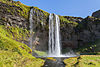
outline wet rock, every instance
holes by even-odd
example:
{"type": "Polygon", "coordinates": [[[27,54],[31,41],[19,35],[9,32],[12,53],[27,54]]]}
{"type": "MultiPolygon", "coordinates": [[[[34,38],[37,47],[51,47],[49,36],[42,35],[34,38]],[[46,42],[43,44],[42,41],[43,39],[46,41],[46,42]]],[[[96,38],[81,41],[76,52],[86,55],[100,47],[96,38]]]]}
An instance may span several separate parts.
{"type": "Polygon", "coordinates": [[[77,48],[77,43],[78,45],[77,41],[64,41],[66,42],[62,42],[62,45],[63,49],[70,47],[71,48],[77,48]]]}

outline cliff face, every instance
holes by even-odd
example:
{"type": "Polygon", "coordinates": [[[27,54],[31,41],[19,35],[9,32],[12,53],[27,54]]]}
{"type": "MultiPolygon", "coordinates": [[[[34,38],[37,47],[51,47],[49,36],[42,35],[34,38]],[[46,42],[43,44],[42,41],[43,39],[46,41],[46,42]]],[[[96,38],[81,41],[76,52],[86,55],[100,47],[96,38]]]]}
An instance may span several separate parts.
{"type": "MultiPolygon", "coordinates": [[[[33,34],[33,47],[35,44],[36,49],[40,49],[41,47],[41,50],[44,50],[44,49],[45,48],[46,51],[46,49],[48,49],[44,47],[43,48],[43,44],[44,46],[48,46],[44,44],[47,44],[48,34],[47,29],[48,31],[48,19],[49,13],[46,12],[36,7],[30,7],[23,4],[18,1],[17,2],[13,1],[3,0],[5,1],[0,0],[0,25],[9,26],[21,28],[22,28],[24,29],[22,30],[27,29],[28,31],[30,30],[30,25],[29,21],[30,11],[31,8],[34,8],[33,14],[33,18],[34,22],[33,21],[34,28],[33,32],[35,32],[35,34],[33,34]],[[41,44],[40,46],[36,46],[40,44],[41,44]]],[[[21,39],[17,37],[16,39],[16,37],[14,38],[13,39],[26,44],[29,46],[29,42],[30,42],[29,40],[30,36],[29,36],[29,32],[27,33],[28,35],[27,37],[26,35],[26,39],[23,38],[21,39]]],[[[13,31],[12,32],[11,30],[12,35],[16,36],[15,35],[13,31]]]]}
{"type": "Polygon", "coordinates": [[[49,13],[46,12],[36,7],[33,7],[33,31],[34,33],[32,37],[33,39],[33,46],[35,46],[35,49],[38,50],[46,51],[48,46],[48,29],[49,29],[48,25],[49,13]]]}
{"type": "Polygon", "coordinates": [[[100,30],[99,32],[100,28],[100,19],[99,18],[89,17],[89,16],[81,21],[83,22],[79,24],[77,28],[78,34],[78,39],[81,44],[79,45],[83,44],[83,45],[87,44],[88,45],[87,43],[91,42],[95,42],[93,41],[100,39],[100,30]],[[83,41],[83,42],[82,43],[82,41],[83,41]]]}
{"type": "MultiPolygon", "coordinates": [[[[48,26],[49,20],[49,13],[46,12],[36,7],[31,7],[24,5],[18,1],[19,2],[12,1],[5,3],[5,1],[1,1],[0,4],[0,25],[9,26],[17,27],[21,28],[26,29],[29,31],[30,27],[29,19],[30,13],[30,9],[33,8],[34,8],[33,13],[33,33],[34,31],[32,38],[33,36],[33,47],[34,45],[36,50],[41,50],[46,51],[48,48],[48,40],[49,24],[48,26]]],[[[77,49],[84,46],[84,45],[88,45],[89,42],[93,43],[97,40],[100,39],[100,20],[99,18],[95,18],[94,13],[93,15],[94,17],[89,17],[83,18],[77,17],[63,16],[59,16],[61,23],[60,30],[61,28],[61,36],[62,48],[66,48],[69,47],[74,49],[77,48],[77,49]]],[[[17,41],[22,42],[28,45],[29,45],[29,36],[25,36],[28,38],[25,39],[19,40],[17,41]]]]}
{"type": "Polygon", "coordinates": [[[97,11],[92,14],[93,17],[100,18],[100,10],[97,11]]]}
{"type": "MultiPolygon", "coordinates": [[[[77,22],[78,23],[76,27],[75,25],[73,28],[73,25],[68,27],[69,26],[65,27],[64,28],[62,31],[66,30],[65,31],[64,33],[63,31],[64,36],[62,35],[64,37],[61,37],[65,40],[63,40],[64,42],[63,46],[64,44],[64,48],[66,45],[68,48],[68,46],[72,48],[75,48],[80,49],[78,48],[82,49],[82,46],[84,50],[83,53],[84,51],[91,52],[92,51],[93,52],[97,49],[97,45],[99,47],[96,43],[96,41],[100,39],[100,30],[99,32],[100,28],[100,19],[99,18],[91,17],[87,16],[89,17],[87,17],[83,19],[78,19],[77,22]]],[[[72,19],[74,20],[69,20],[72,21],[77,19],[72,19]]],[[[70,25],[69,23],[68,25],[70,25]]]]}
{"type": "Polygon", "coordinates": [[[29,23],[28,24],[28,19],[30,7],[26,6],[28,7],[25,6],[21,7],[22,6],[20,2],[19,3],[17,2],[10,1],[12,2],[7,1],[9,2],[7,3],[3,2],[5,3],[1,2],[0,3],[0,21],[1,19],[0,24],[3,25],[15,26],[22,27],[28,29],[29,23]],[[27,10],[25,13],[24,10],[25,10],[27,9],[27,10]],[[26,15],[27,15],[27,16],[26,17],[26,15]]]}
{"type": "MultiPolygon", "coordinates": [[[[59,33],[61,33],[61,37],[62,49],[65,49],[69,47],[70,48],[77,49],[75,48],[79,49],[81,47],[86,46],[91,47],[91,46],[92,45],[96,42],[95,41],[100,39],[100,35],[98,34],[100,34],[99,29],[100,31],[100,25],[99,27],[100,23],[99,24],[100,20],[99,18],[91,17],[89,17],[89,16],[83,19],[84,18],[77,17],[63,16],[59,16],[60,20],[61,23],[59,24],[61,25],[60,28],[61,32],[59,33]],[[89,44],[90,42],[91,44],[90,46],[89,44]]],[[[48,30],[49,26],[48,28],[49,24],[48,26],[49,20],[49,15],[47,12],[46,15],[41,11],[39,10],[37,10],[37,13],[33,13],[36,15],[33,16],[34,24],[35,26],[33,31],[36,32],[33,36],[33,38],[35,42],[33,42],[33,45],[36,45],[37,48],[35,49],[39,50],[37,49],[45,51],[48,50],[48,36],[49,28],[48,30]]],[[[94,50],[95,48],[93,45],[92,47],[92,49],[89,49],[90,53],[92,51],[96,51],[94,50]]],[[[35,10],[34,12],[36,12],[35,10]]]]}
{"type": "Polygon", "coordinates": [[[0,0],[0,67],[15,67],[13,66],[20,67],[39,67],[43,66],[44,62],[44,60],[35,58],[36,57],[32,56],[32,51],[27,45],[29,44],[29,40],[30,34],[29,29],[28,14],[29,16],[30,7],[26,6],[19,2],[15,2],[11,0],[0,0]]]}

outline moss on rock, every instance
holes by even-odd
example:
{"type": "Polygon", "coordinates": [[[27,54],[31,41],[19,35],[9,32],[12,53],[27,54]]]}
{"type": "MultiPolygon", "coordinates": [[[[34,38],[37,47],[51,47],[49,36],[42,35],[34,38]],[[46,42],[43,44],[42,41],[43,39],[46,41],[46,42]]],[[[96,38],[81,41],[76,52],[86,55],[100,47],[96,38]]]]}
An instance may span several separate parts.
{"type": "Polygon", "coordinates": [[[31,7],[29,6],[27,6],[18,1],[14,1],[4,0],[0,0],[1,3],[6,5],[3,6],[1,5],[2,8],[1,9],[3,8],[7,11],[4,11],[12,15],[17,15],[22,16],[28,20],[29,12],[31,7]]]}
{"type": "Polygon", "coordinates": [[[2,36],[8,37],[12,39],[20,42],[25,41],[27,42],[29,37],[30,37],[30,31],[29,31],[26,29],[20,28],[16,26],[17,27],[9,26],[0,25],[0,33],[4,35],[2,36]]]}
{"type": "Polygon", "coordinates": [[[72,24],[73,26],[74,27],[75,27],[79,24],[76,22],[70,21],[66,18],[62,17],[64,16],[59,16],[61,24],[61,27],[65,25],[66,24],[72,24]]]}
{"type": "MultiPolygon", "coordinates": [[[[7,28],[9,27],[6,28],[6,26],[0,26],[0,64],[1,66],[0,67],[14,67],[14,66],[18,67],[22,66],[20,67],[40,67],[44,64],[44,60],[40,59],[38,59],[34,57],[31,55],[32,51],[28,46],[13,39],[14,36],[12,35],[18,35],[16,36],[20,38],[18,38],[14,37],[17,39],[21,38],[20,37],[19,32],[21,33],[23,31],[20,29],[11,27],[7,28]]],[[[25,30],[24,32],[26,33],[25,30]]]]}
{"type": "Polygon", "coordinates": [[[99,57],[100,59],[100,55],[81,55],[80,57],[72,58],[65,59],[64,62],[66,65],[66,67],[99,67],[100,65],[99,61],[100,63],[99,57]]]}

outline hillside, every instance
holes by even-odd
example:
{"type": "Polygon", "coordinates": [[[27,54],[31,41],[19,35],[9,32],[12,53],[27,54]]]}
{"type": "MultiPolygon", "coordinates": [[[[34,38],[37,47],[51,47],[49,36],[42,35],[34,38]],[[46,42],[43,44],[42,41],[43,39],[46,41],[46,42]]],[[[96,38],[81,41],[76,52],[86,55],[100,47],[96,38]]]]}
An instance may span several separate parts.
{"type": "MultiPolygon", "coordinates": [[[[42,59],[33,57],[36,56],[48,55],[46,53],[48,50],[48,46],[49,22],[49,13],[42,10],[37,7],[32,6],[27,6],[18,1],[8,0],[0,0],[0,67],[39,67],[43,66],[44,62],[46,62],[42,59]],[[30,9],[33,8],[33,18],[32,16],[34,26],[32,34],[32,39],[34,40],[32,43],[32,51],[29,47],[31,46],[29,44],[30,40],[30,24],[29,20],[30,16],[30,9]],[[33,54],[34,56],[32,56],[33,54]]],[[[76,65],[76,67],[82,63],[86,63],[84,61],[89,59],[90,64],[89,62],[87,65],[87,66],[92,64],[93,65],[99,65],[99,60],[96,62],[95,58],[100,58],[96,56],[96,55],[100,55],[100,24],[99,11],[93,13],[93,16],[89,16],[85,18],[77,17],[66,16],[62,16],[58,15],[60,19],[60,27],[61,37],[62,49],[62,53],[65,53],[69,51],[68,49],[71,49],[77,53],[81,54],[79,55],[85,55],[75,59],[71,58],[74,60],[75,60],[75,64],[71,63],[73,65],[71,66],[76,65]],[[90,58],[87,58],[87,55],[95,55],[91,58],[94,58],[93,61],[94,62],[91,62],[90,58]],[[86,57],[87,59],[85,59],[86,57]]],[[[66,65],[68,60],[70,60],[70,58],[64,61],[66,65]]],[[[73,62],[74,61],[69,61],[71,62],[73,62]]],[[[67,63],[71,64],[69,62],[67,63]]]]}
{"type": "Polygon", "coordinates": [[[12,1],[4,0],[0,0],[0,67],[40,67],[44,64],[44,60],[40,59],[38,59],[32,56],[32,51],[26,44],[22,43],[23,41],[27,42],[27,38],[31,35],[29,35],[29,30],[21,28],[21,27],[19,28],[18,26],[6,25],[8,23],[12,21],[8,21],[6,17],[5,19],[5,15],[7,17],[8,14],[10,16],[8,17],[15,16],[21,16],[23,19],[23,17],[27,18],[26,21],[28,20],[28,11],[29,13],[30,7],[26,6],[22,4],[22,7],[20,2],[16,2],[12,3],[12,1]],[[27,11],[23,13],[24,14],[20,13],[19,9],[20,10],[22,11],[22,9],[27,9],[23,11],[27,11]],[[28,8],[29,10],[27,10],[28,8]],[[19,4],[21,5],[18,5],[19,4]],[[19,11],[16,11],[17,10],[19,11]]]}
{"type": "Polygon", "coordinates": [[[44,62],[44,60],[38,59],[32,56],[32,51],[28,46],[13,39],[14,38],[16,38],[12,35],[17,35],[17,36],[15,37],[20,37],[21,39],[21,35],[18,35],[17,34],[22,31],[20,28],[13,28],[12,26],[11,29],[9,29],[10,27],[5,26],[1,25],[0,26],[0,67],[16,67],[14,66],[19,67],[30,67],[31,66],[36,67],[34,66],[38,67],[42,66],[44,62]],[[13,33],[15,34],[12,34],[13,33]]]}

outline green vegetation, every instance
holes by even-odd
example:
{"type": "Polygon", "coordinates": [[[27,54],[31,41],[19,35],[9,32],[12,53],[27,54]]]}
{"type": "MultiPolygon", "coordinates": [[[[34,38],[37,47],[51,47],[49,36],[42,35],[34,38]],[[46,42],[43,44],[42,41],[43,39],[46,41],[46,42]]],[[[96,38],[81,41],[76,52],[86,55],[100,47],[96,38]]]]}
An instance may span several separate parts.
{"type": "Polygon", "coordinates": [[[26,54],[28,55],[20,55],[20,54],[16,52],[8,51],[0,50],[0,67],[41,67],[44,63],[44,61],[40,59],[35,58],[30,55],[26,54]]]}
{"type": "Polygon", "coordinates": [[[77,62],[77,58],[76,57],[74,58],[69,58],[64,60],[64,62],[66,65],[66,67],[74,67],[74,66],[77,62]]]}
{"type": "MultiPolygon", "coordinates": [[[[16,13],[21,16],[22,16],[28,20],[30,9],[31,7],[29,6],[27,6],[23,4],[19,1],[5,0],[0,0],[0,2],[4,3],[8,5],[9,6],[5,8],[7,12],[13,15],[17,14],[16,13]],[[11,6],[13,7],[10,7],[11,6]]],[[[46,12],[42,10],[37,7],[33,7],[34,8],[37,10],[41,12],[47,17],[49,16],[49,13],[46,12]]],[[[3,6],[3,8],[4,8],[4,7],[3,6]]]]}
{"type": "Polygon", "coordinates": [[[6,26],[0,25],[0,33],[4,35],[2,36],[5,36],[11,38],[20,42],[21,41],[27,41],[30,35],[30,32],[28,30],[21,28],[9,26],[6,26]]]}
{"type": "MultiPolygon", "coordinates": [[[[43,66],[44,62],[44,60],[38,58],[38,59],[32,56],[32,50],[25,44],[20,42],[28,42],[28,38],[30,37],[30,33],[27,29],[19,28],[16,26],[16,27],[0,25],[0,67],[39,67],[43,66]]],[[[96,40],[95,42],[86,44],[79,49],[78,48],[76,52],[83,54],[86,54],[79,57],[66,59],[65,58],[64,62],[66,65],[66,67],[99,67],[100,65],[100,47],[99,49],[100,45],[100,40],[96,40]]],[[[0,5],[1,6],[0,9],[1,14],[3,14],[3,12],[6,14],[10,15],[21,16],[27,19],[25,20],[28,20],[29,16],[30,8],[33,8],[29,6],[27,6],[18,1],[8,0],[0,0],[0,2],[3,2],[0,5]],[[7,5],[6,6],[2,6],[2,5],[3,4],[7,5]]],[[[61,27],[63,27],[68,24],[73,27],[78,27],[80,29],[86,29],[84,24],[87,24],[87,22],[94,21],[93,24],[98,24],[100,20],[100,19],[92,17],[88,17],[83,21],[85,22],[79,23],[71,21],[70,21],[66,18],[63,16],[59,16],[61,23],[61,27]],[[87,20],[88,19],[90,20],[87,20]]],[[[43,19],[48,19],[49,13],[46,12],[42,10],[37,7],[32,7],[36,9],[36,12],[42,12],[44,15],[43,19]]],[[[45,56],[48,54],[45,52],[43,52],[35,50],[33,51],[39,56],[45,56]]],[[[3,22],[3,21],[7,22],[7,19],[3,17],[0,20],[1,25],[3,22]]],[[[45,23],[45,24],[44,28],[48,29],[48,24],[45,23]]],[[[56,61],[56,59],[52,58],[46,58],[50,60],[56,61]]],[[[39,22],[42,23],[42,20],[39,22]]],[[[41,14],[40,18],[42,16],[41,14]]],[[[72,19],[74,19],[73,16],[72,19]]],[[[38,25],[40,26],[40,24],[38,25]]],[[[40,28],[42,27],[38,27],[40,28]]]]}
{"type": "MultiPolygon", "coordinates": [[[[31,53],[32,55],[32,50],[26,45],[20,42],[28,42],[28,40],[30,36],[30,32],[26,29],[20,28],[16,26],[17,27],[8,26],[0,25],[0,67],[39,67],[43,66],[44,62],[44,60],[40,59],[38,59],[32,56],[31,53]]],[[[2,11],[6,13],[6,14],[13,15],[21,16],[27,19],[28,20],[30,9],[32,7],[28,6],[27,6],[18,1],[6,0],[0,0],[0,2],[2,2],[0,11],[2,11]],[[2,6],[2,4],[4,4],[7,6],[2,6]]],[[[43,12],[43,13],[46,17],[50,14],[36,7],[33,7],[36,9],[42,12],[43,12]]],[[[35,51],[39,56],[48,55],[45,52],[35,51]]],[[[0,23],[4,23],[2,22],[4,21],[8,22],[7,21],[6,19],[2,17],[0,20],[1,21],[0,23]]]]}
{"type": "Polygon", "coordinates": [[[92,24],[96,25],[100,24],[100,18],[96,18],[91,16],[89,16],[85,18],[82,22],[77,25],[77,28],[80,29],[87,29],[88,31],[89,27],[86,25],[90,24],[92,24]],[[84,28],[84,26],[85,26],[85,27],[84,28]]]}
{"type": "Polygon", "coordinates": [[[30,9],[30,6],[27,6],[18,1],[14,1],[4,0],[0,0],[0,2],[7,4],[8,7],[2,7],[4,8],[8,11],[7,12],[12,14],[13,15],[17,14],[16,13],[21,16],[22,16],[28,20],[29,13],[30,9]],[[11,6],[12,6],[12,7],[11,8],[11,6]]]}
{"type": "Polygon", "coordinates": [[[35,53],[39,56],[47,56],[47,53],[46,52],[34,50],[35,53]]]}
{"type": "Polygon", "coordinates": [[[86,29],[86,27],[84,27],[84,21],[83,23],[79,23],[77,26],[77,27],[80,31],[82,29],[86,29]]]}
{"type": "MultiPolygon", "coordinates": [[[[40,9],[37,7],[32,7],[41,12],[47,17],[49,16],[49,13],[40,9]]],[[[37,11],[36,10],[36,12],[37,12],[37,11]]]]}
{"type": "Polygon", "coordinates": [[[47,57],[46,59],[53,61],[57,61],[55,58],[51,57],[47,57]]]}
{"type": "Polygon", "coordinates": [[[38,59],[34,57],[31,55],[32,51],[28,46],[22,43],[18,42],[15,40],[14,39],[14,38],[19,39],[23,37],[23,38],[27,36],[25,35],[29,32],[25,30],[24,29],[24,33],[27,33],[22,35],[19,34],[23,33],[22,29],[18,28],[16,28],[8,26],[9,27],[1,25],[0,26],[0,67],[16,67],[14,66],[19,67],[40,67],[44,64],[44,60],[38,59]],[[15,35],[17,36],[14,36],[15,35]]]}
{"type": "MultiPolygon", "coordinates": [[[[100,18],[92,17],[93,16],[89,16],[85,19],[91,19],[89,21],[94,21],[94,24],[99,24],[100,22],[100,18]]],[[[88,22],[88,20],[86,21],[88,22]]]]}
{"type": "Polygon", "coordinates": [[[63,25],[67,23],[74,24],[72,25],[76,27],[78,24],[77,22],[73,22],[68,20],[62,16],[59,16],[61,22],[61,26],[65,26],[63,25]]]}
{"type": "Polygon", "coordinates": [[[100,65],[100,56],[96,55],[98,56],[95,55],[91,55],[93,56],[81,56],[79,60],[78,59],[79,62],[77,66],[84,67],[99,67],[100,65]]]}
{"type": "Polygon", "coordinates": [[[81,53],[82,55],[86,54],[84,55],[100,55],[100,47],[99,49],[100,45],[100,39],[99,39],[94,42],[92,42],[88,43],[81,47],[80,45],[81,48],[79,48],[75,51],[81,53]]]}
{"type": "Polygon", "coordinates": [[[100,55],[82,55],[79,57],[66,59],[65,58],[64,62],[66,65],[66,67],[99,67],[100,65],[100,55]]]}

